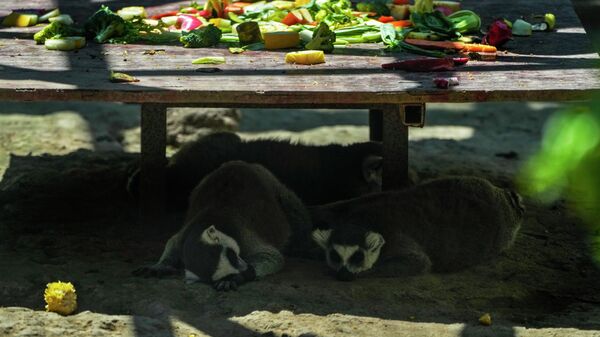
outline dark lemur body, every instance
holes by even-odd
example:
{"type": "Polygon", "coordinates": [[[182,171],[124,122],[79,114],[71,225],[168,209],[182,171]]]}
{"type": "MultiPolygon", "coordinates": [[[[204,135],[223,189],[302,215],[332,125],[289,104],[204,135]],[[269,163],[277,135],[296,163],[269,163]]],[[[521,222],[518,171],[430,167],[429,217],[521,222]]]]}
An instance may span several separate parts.
{"type": "MultiPolygon", "coordinates": [[[[381,189],[381,177],[382,151],[380,143],[372,142],[359,143],[346,146],[338,145],[317,146],[296,144],[280,140],[263,140],[243,141],[234,133],[220,132],[205,137],[195,142],[188,143],[170,159],[166,172],[169,206],[175,210],[183,210],[187,204],[187,198],[192,189],[208,174],[227,161],[236,160],[261,164],[274,174],[278,179],[291,189],[308,205],[321,204],[354,197],[381,189]]],[[[134,174],[129,184],[129,188],[133,195],[137,194],[138,174],[134,174]]]]}
{"type": "Polygon", "coordinates": [[[524,209],[519,196],[511,191],[496,187],[486,180],[472,177],[455,177],[435,180],[405,190],[378,193],[317,207],[310,208],[314,225],[321,228],[314,232],[313,236],[319,245],[326,250],[328,262],[333,269],[344,274],[337,276],[349,278],[374,266],[374,272],[379,269],[384,277],[406,274],[416,274],[429,271],[448,272],[457,271],[489,260],[511,246],[522,221],[524,209]],[[360,256],[341,256],[356,253],[360,256]],[[374,260],[368,267],[369,259],[374,260]],[[350,249],[353,245],[360,249],[350,249]]]}
{"type": "Polygon", "coordinates": [[[160,259],[155,265],[139,269],[136,274],[151,276],[159,276],[185,270],[187,280],[214,283],[217,288],[227,290],[235,287],[239,284],[277,272],[283,267],[284,260],[283,253],[300,254],[304,249],[302,245],[309,245],[311,225],[308,213],[300,199],[276,179],[270,172],[260,165],[234,161],[225,164],[205,177],[191,193],[189,205],[184,227],[169,240],[160,259]]]}

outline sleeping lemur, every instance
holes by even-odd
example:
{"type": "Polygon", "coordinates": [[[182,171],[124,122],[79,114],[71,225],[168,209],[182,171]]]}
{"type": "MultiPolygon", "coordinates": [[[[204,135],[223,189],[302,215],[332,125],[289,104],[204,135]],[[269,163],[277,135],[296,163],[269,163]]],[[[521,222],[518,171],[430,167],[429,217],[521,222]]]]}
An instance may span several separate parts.
{"type": "Polygon", "coordinates": [[[197,281],[213,283],[217,290],[233,290],[240,284],[277,272],[283,267],[284,261],[283,252],[292,255],[301,255],[310,244],[311,223],[308,212],[297,196],[283,185],[264,167],[239,161],[232,161],[225,164],[205,177],[192,192],[184,227],[168,240],[162,256],[156,264],[136,270],[134,274],[142,276],[160,276],[185,271],[185,279],[189,282],[197,281]]]}
{"type": "Polygon", "coordinates": [[[496,187],[486,180],[473,177],[456,177],[435,180],[404,190],[378,193],[316,207],[310,209],[313,223],[317,229],[313,230],[313,239],[325,252],[327,263],[336,273],[339,280],[352,280],[359,274],[371,269],[374,274],[383,277],[420,274],[428,271],[451,272],[478,264],[492,258],[512,245],[523,218],[524,208],[520,197],[512,191],[496,187]]]}

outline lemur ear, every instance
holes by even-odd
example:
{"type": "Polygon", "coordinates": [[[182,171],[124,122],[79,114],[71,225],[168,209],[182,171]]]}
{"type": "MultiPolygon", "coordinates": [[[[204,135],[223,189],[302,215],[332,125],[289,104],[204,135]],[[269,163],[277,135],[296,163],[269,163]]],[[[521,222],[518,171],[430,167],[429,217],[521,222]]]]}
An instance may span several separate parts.
{"type": "Polygon", "coordinates": [[[317,229],[312,232],[312,237],[315,242],[323,249],[327,249],[328,245],[329,239],[332,233],[332,229],[317,229]]]}
{"type": "Polygon", "coordinates": [[[218,232],[214,225],[212,225],[209,227],[202,233],[201,240],[202,241],[208,244],[218,244],[219,242],[218,232]]]}
{"type": "Polygon", "coordinates": [[[376,232],[368,231],[365,236],[365,241],[367,248],[371,251],[375,251],[381,248],[385,243],[385,241],[382,235],[376,232]]]}
{"type": "Polygon", "coordinates": [[[382,156],[368,155],[363,159],[362,168],[363,173],[363,177],[368,184],[375,186],[382,187],[382,174],[383,160],[382,156]]]}

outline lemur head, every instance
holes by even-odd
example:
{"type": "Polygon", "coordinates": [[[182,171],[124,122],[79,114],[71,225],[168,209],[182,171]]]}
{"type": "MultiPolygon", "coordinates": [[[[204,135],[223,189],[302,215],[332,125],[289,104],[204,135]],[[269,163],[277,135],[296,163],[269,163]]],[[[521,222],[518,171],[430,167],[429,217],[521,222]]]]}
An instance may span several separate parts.
{"type": "Polygon", "coordinates": [[[185,266],[185,275],[186,281],[190,282],[199,281],[212,283],[227,276],[240,274],[248,269],[248,265],[240,256],[240,248],[235,239],[220,231],[214,225],[205,229],[192,245],[183,253],[187,255],[185,266]]]}
{"type": "Polygon", "coordinates": [[[336,272],[336,278],[342,281],[351,281],[360,273],[369,270],[379,258],[381,249],[385,242],[381,234],[358,227],[352,226],[346,226],[341,228],[325,229],[317,229],[313,231],[312,236],[315,241],[325,252],[327,264],[336,272]]]}

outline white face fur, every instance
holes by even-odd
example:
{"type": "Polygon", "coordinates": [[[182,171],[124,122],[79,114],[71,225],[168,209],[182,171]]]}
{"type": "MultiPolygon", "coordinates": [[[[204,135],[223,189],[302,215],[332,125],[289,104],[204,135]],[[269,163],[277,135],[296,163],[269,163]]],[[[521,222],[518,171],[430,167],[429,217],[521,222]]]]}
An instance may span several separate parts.
{"type": "Polygon", "coordinates": [[[341,269],[345,269],[354,275],[365,271],[371,269],[374,264],[378,259],[383,245],[385,241],[379,233],[368,231],[364,234],[364,241],[353,244],[344,243],[346,244],[337,243],[332,240],[333,229],[324,230],[318,229],[312,232],[312,237],[319,246],[325,250],[327,264],[338,273],[341,269]]]}
{"type": "MultiPolygon", "coordinates": [[[[215,266],[211,276],[213,282],[229,275],[241,273],[246,270],[248,266],[244,260],[239,257],[240,249],[236,240],[215,228],[215,226],[210,226],[200,235],[200,241],[204,244],[211,246],[220,248],[220,252],[218,255],[218,261],[205,261],[215,266]]],[[[187,281],[191,282],[199,280],[199,277],[189,270],[185,270],[185,277],[187,281]]]]}

